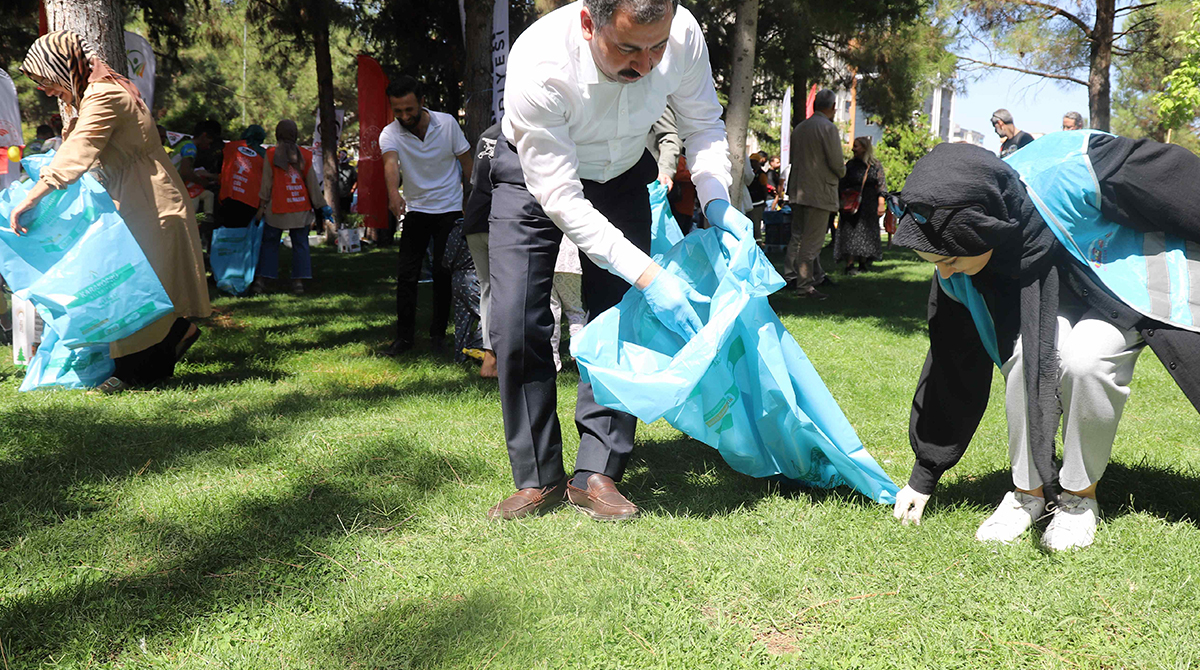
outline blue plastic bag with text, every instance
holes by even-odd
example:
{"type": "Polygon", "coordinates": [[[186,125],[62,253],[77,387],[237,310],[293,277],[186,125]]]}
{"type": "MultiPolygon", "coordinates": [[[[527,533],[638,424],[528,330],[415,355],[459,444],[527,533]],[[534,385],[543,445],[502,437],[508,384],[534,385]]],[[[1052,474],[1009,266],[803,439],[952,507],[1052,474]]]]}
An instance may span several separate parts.
{"type": "Polygon", "coordinates": [[[131,234],[105,189],[89,173],[64,189],[50,191],[22,221],[28,232],[19,236],[11,230],[9,216],[14,206],[22,201],[38,177],[41,168],[52,160],[53,153],[24,158],[22,165],[33,179],[12,184],[0,194],[0,271],[16,296],[33,302],[45,321],[46,329],[56,334],[58,347],[72,349],[110,343],[132,334],[175,310],[171,302],[136,240],[131,234]]]}
{"type": "Polygon", "coordinates": [[[47,328],[37,351],[30,362],[19,390],[28,391],[39,388],[56,387],[72,389],[93,388],[104,382],[114,371],[115,365],[110,357],[108,345],[96,345],[71,348],[63,345],[54,331],[47,328]]]}
{"type": "MultiPolygon", "coordinates": [[[[806,355],[772,310],[767,297],[785,284],[750,236],[741,241],[715,227],[690,233],[663,255],[659,263],[711,299],[711,304],[694,304],[705,326],[687,343],[657,320],[639,290],[631,289],[618,305],[600,315],[572,340],[571,350],[600,404],[630,413],[647,423],[663,418],[682,432],[717,449],[732,469],[753,477],[781,476],[807,485],[830,488],[846,484],[880,503],[893,504],[898,489],[864,447],[806,355]]],[[[666,196],[651,189],[652,204],[666,196]]],[[[655,231],[665,228],[655,221],[655,231]]]]}
{"type": "Polygon", "coordinates": [[[263,236],[263,221],[255,220],[246,227],[240,228],[219,228],[214,231],[209,254],[210,265],[218,288],[233,295],[241,295],[246,292],[254,279],[263,236]]]}

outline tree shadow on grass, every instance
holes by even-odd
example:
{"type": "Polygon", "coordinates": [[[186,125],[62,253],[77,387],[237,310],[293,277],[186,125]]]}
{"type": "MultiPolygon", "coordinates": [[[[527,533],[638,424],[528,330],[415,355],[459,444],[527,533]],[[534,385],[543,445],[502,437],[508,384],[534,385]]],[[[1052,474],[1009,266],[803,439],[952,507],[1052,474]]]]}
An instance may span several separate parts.
{"type": "Polygon", "coordinates": [[[391,459],[367,458],[346,463],[318,481],[302,480],[269,497],[246,498],[219,516],[194,526],[183,520],[158,520],[137,516],[112,522],[123,526],[117,535],[141,546],[147,556],[136,569],[122,574],[96,569],[71,585],[41,589],[10,599],[0,611],[0,626],[9,658],[31,661],[99,659],[117,661],[122,655],[137,654],[140,639],[152,648],[163,649],[203,626],[206,645],[231,616],[230,632],[237,637],[246,636],[251,623],[270,629],[273,621],[248,621],[246,602],[271,615],[264,603],[301,613],[323,597],[318,594],[381,568],[379,564],[364,557],[334,559],[328,543],[346,535],[403,533],[425,501],[446,485],[455,485],[459,476],[478,477],[487,467],[481,460],[438,454],[406,444],[391,459]],[[392,486],[366,499],[346,474],[359,475],[365,469],[373,476],[402,475],[392,486]]]}
{"type": "Polygon", "coordinates": [[[620,488],[640,507],[649,512],[661,512],[673,516],[696,517],[717,517],[752,507],[761,500],[776,494],[788,497],[804,497],[816,505],[831,499],[870,508],[877,505],[871,499],[846,486],[829,489],[813,487],[783,478],[755,478],[736,472],[723,459],[718,451],[700,442],[682,435],[676,439],[638,442],[620,488]]]}
{"type": "Polygon", "coordinates": [[[223,403],[217,398],[198,403],[166,401],[154,414],[131,421],[128,408],[100,404],[43,406],[0,409],[1,434],[16,436],[26,446],[13,451],[15,457],[0,462],[0,484],[6,492],[0,508],[0,548],[36,528],[55,525],[61,520],[101,512],[114,503],[103,496],[114,495],[113,481],[144,474],[155,475],[196,454],[211,451],[233,451],[270,458],[274,453],[262,445],[287,434],[307,429],[295,425],[294,418],[313,417],[312,431],[321,430],[320,419],[330,419],[329,408],[334,402],[352,412],[365,411],[404,399],[449,397],[474,387],[486,392],[491,385],[469,378],[436,382],[417,380],[405,384],[352,387],[325,385],[309,390],[272,395],[266,402],[237,405],[231,416],[225,416],[223,403]]]}
{"type": "MultiPolygon", "coordinates": [[[[1131,513],[1144,513],[1174,523],[1189,523],[1200,528],[1200,477],[1197,473],[1154,465],[1144,461],[1133,465],[1115,462],[1109,464],[1098,488],[1098,498],[1103,516],[1112,520],[1131,513]]],[[[931,500],[926,515],[939,509],[964,505],[979,507],[983,512],[992,510],[1013,486],[1010,470],[997,470],[981,476],[961,478],[941,485],[931,500]]]]}
{"type": "MultiPolygon", "coordinates": [[[[214,302],[219,312],[200,323],[206,334],[189,353],[187,362],[217,370],[188,373],[186,364],[177,378],[182,383],[215,384],[256,380],[277,381],[288,375],[279,368],[283,361],[299,352],[331,349],[359,343],[372,352],[380,352],[395,335],[395,254],[386,250],[355,254],[339,254],[325,247],[312,250],[318,279],[308,283],[308,293],[300,298],[278,292],[256,297],[216,296],[214,302]]],[[[418,331],[422,333],[432,314],[432,289],[423,284],[418,293],[417,317],[418,331]]],[[[280,271],[280,277],[287,277],[288,263],[285,259],[280,271]]],[[[427,339],[419,337],[418,352],[426,349],[427,339]]]]}

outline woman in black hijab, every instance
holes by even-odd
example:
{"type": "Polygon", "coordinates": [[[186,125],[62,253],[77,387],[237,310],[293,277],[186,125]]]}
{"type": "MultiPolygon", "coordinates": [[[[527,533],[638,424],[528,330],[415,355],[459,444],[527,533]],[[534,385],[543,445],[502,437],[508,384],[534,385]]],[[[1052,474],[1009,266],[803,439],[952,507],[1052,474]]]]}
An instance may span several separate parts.
{"type": "MultiPolygon", "coordinates": [[[[1099,512],[1094,493],[1109,458],[1136,359],[1147,343],[1164,362],[1193,404],[1200,407],[1200,335],[1190,321],[1182,326],[1123,300],[1062,242],[1056,229],[1073,245],[1072,225],[1132,229],[1152,240],[1171,234],[1190,250],[1200,237],[1200,159],[1178,147],[1093,133],[1080,139],[1078,150],[1064,154],[1063,164],[1086,169],[1062,171],[1042,180],[1035,200],[1017,170],[980,147],[941,144],[916,164],[893,208],[900,220],[895,240],[937,266],[929,302],[930,349],[918,383],[910,419],[910,440],[917,458],[908,485],[897,495],[896,518],[917,524],[939,477],[962,457],[987,405],[993,364],[1005,374],[1010,453],[1015,488],[977,532],[978,540],[1015,541],[1049,508],[1054,515],[1040,542],[1053,551],[1091,545],[1099,512]],[[1043,209],[1054,199],[1084,203],[1072,217],[1051,215],[1057,228],[1048,227],[1043,209]],[[1063,466],[1054,468],[1055,439],[1061,414],[1063,427],[1063,466]]],[[[1096,269],[1112,260],[1093,242],[1096,269]]],[[[1198,261],[1195,281],[1200,283],[1200,252],[1185,262],[1198,261]]],[[[1200,304],[1200,291],[1191,300],[1200,304]]]]}

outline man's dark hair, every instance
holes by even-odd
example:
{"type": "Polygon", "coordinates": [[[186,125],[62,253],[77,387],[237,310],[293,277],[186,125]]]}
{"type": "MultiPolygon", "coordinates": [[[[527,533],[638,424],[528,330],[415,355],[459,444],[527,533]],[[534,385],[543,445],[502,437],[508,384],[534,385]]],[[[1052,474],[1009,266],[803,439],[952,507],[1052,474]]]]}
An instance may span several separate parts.
{"type": "Polygon", "coordinates": [[[37,126],[36,133],[37,138],[42,139],[48,139],[54,137],[55,134],[53,128],[47,124],[37,126]]]}
{"type": "Polygon", "coordinates": [[[631,14],[635,23],[643,25],[655,22],[667,16],[669,7],[672,17],[678,8],[678,0],[584,0],[584,6],[588,9],[593,21],[595,30],[599,30],[610,23],[614,14],[618,8],[623,8],[631,14]]]}
{"type": "Polygon", "coordinates": [[[390,98],[401,98],[411,93],[420,101],[423,97],[422,87],[419,81],[413,77],[406,75],[402,75],[390,81],[386,89],[386,95],[390,98]]]}
{"type": "Polygon", "coordinates": [[[222,125],[217,121],[213,119],[206,119],[195,124],[192,135],[195,137],[206,134],[211,140],[220,140],[222,133],[222,125]]]}

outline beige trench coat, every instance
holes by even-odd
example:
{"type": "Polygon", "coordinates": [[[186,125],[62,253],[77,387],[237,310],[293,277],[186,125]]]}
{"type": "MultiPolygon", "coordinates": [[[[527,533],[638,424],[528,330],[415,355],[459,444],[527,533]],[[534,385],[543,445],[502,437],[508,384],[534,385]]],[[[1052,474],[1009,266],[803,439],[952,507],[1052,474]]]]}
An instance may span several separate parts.
{"type": "Polygon", "coordinates": [[[90,83],[79,105],[79,116],[68,124],[63,143],[49,166],[42,170],[39,178],[52,188],[60,189],[77,180],[97,163],[102,167],[106,186],[129,230],[142,249],[175,307],[176,312],[109,346],[111,355],[116,358],[141,351],[163,340],[177,317],[208,317],[211,311],[199,236],[194,214],[182,180],[161,144],[154,120],[129,92],[115,82],[103,80],[90,83]]]}

